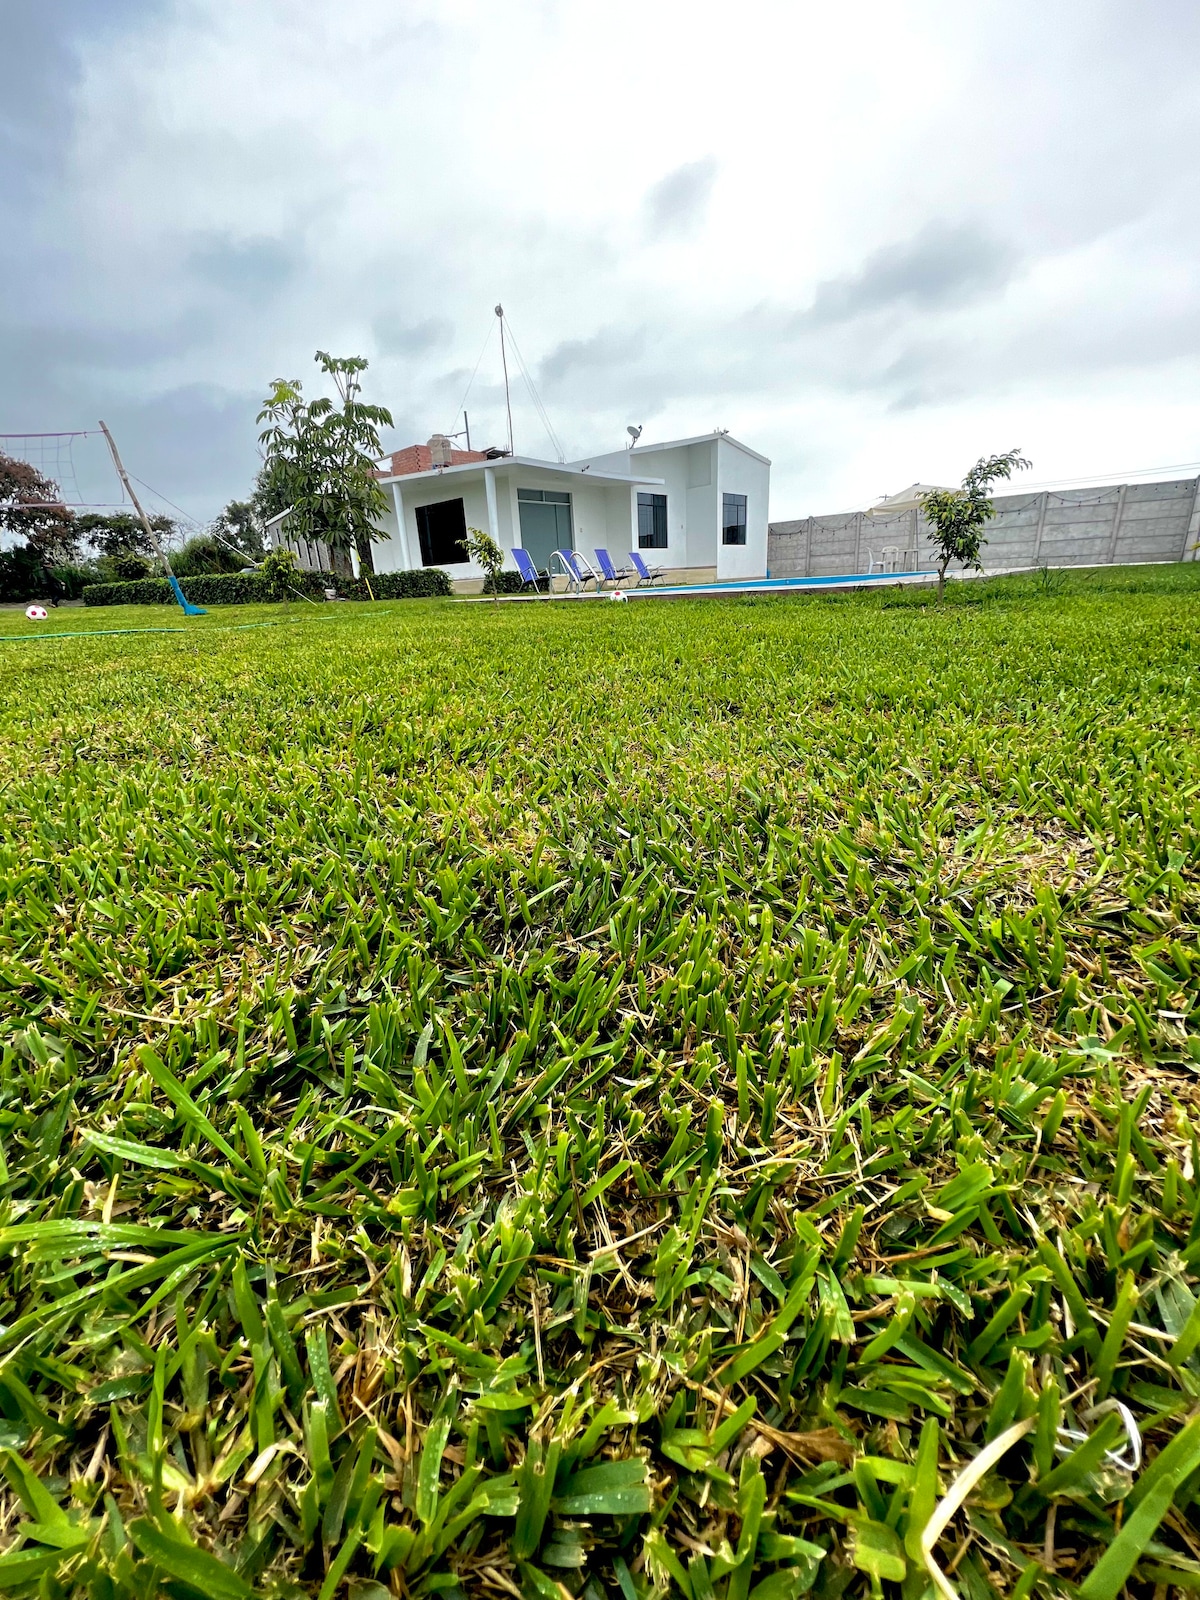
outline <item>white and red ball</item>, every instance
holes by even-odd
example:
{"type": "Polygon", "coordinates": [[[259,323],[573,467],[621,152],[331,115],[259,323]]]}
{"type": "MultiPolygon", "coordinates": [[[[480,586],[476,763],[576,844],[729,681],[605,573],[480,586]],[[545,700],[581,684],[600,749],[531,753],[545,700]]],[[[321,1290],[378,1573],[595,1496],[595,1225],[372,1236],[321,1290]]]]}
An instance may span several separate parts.
{"type": "Polygon", "coordinates": [[[48,613],[46,608],[36,604],[32,604],[26,608],[25,614],[28,619],[32,621],[39,621],[47,619],[48,613]]]}
{"type": "Polygon", "coordinates": [[[625,592],[618,588],[611,591],[609,597],[611,601],[623,602],[627,602],[628,596],[625,592]]]}

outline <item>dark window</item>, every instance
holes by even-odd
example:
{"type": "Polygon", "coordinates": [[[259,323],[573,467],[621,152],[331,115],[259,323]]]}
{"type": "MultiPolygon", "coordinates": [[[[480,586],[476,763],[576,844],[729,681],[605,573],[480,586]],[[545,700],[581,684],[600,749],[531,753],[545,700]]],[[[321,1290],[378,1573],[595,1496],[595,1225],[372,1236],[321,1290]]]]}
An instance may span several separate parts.
{"type": "Polygon", "coordinates": [[[638,548],[664,549],[668,546],[667,499],[666,495],[639,492],[637,497],[638,507],[638,548]]]}
{"type": "Polygon", "coordinates": [[[746,545],[747,510],[747,497],[744,495],[724,493],[723,500],[722,544],[727,545],[746,545]]]}
{"type": "Polygon", "coordinates": [[[422,563],[426,567],[450,565],[466,562],[469,558],[465,543],[466,529],[464,501],[460,498],[418,507],[416,517],[422,563]]]}

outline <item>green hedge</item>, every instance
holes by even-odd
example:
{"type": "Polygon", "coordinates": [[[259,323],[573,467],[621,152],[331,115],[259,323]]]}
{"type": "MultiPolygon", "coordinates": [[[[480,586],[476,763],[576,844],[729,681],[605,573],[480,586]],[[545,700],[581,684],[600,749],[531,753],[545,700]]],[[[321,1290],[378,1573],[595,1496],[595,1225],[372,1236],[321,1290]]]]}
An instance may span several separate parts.
{"type": "MultiPolygon", "coordinates": [[[[296,574],[295,596],[321,601],[326,588],[333,588],[342,599],[352,600],[393,599],[441,597],[452,593],[451,579],[439,568],[372,575],[356,580],[327,573],[304,572],[296,574]]],[[[187,599],[200,606],[270,602],[273,597],[264,579],[255,574],[213,574],[180,579],[187,599]]],[[[166,578],[150,578],[136,581],[91,585],[82,590],[85,606],[172,604],[175,598],[166,578]]]]}

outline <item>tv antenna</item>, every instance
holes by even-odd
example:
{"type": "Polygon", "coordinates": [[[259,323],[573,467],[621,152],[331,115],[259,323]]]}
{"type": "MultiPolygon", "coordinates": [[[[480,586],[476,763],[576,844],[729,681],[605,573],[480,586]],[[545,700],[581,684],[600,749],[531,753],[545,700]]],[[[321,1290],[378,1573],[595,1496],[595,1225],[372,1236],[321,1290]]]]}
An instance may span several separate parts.
{"type": "Polygon", "coordinates": [[[505,388],[509,446],[509,455],[514,454],[514,445],[509,381],[506,356],[504,317],[503,306],[498,303],[495,307],[495,314],[499,320],[502,363],[505,388]]]}
{"type": "Polygon", "coordinates": [[[643,425],[629,425],[626,430],[630,441],[627,447],[631,451],[636,445],[640,436],[643,431],[643,425]]]}

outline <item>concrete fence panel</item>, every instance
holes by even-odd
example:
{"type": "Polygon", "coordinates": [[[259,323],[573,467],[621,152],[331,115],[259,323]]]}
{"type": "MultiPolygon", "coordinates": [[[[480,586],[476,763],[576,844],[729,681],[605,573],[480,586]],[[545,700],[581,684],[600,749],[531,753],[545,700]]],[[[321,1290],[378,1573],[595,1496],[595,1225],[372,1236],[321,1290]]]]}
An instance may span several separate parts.
{"type": "MultiPolygon", "coordinates": [[[[996,515],[989,525],[982,559],[986,569],[1033,566],[1128,564],[1196,559],[1200,540],[1200,477],[1143,484],[1099,486],[1074,490],[996,496],[996,515]]],[[[898,552],[898,570],[930,570],[934,564],[933,546],[925,520],[910,512],[886,518],[846,513],[771,523],[769,530],[768,563],[772,577],[819,577],[866,573],[888,548],[898,552]]]]}

